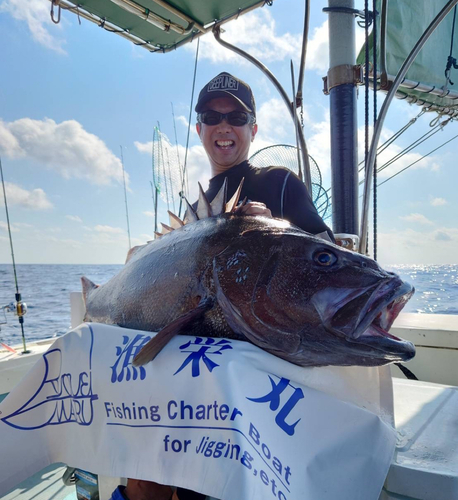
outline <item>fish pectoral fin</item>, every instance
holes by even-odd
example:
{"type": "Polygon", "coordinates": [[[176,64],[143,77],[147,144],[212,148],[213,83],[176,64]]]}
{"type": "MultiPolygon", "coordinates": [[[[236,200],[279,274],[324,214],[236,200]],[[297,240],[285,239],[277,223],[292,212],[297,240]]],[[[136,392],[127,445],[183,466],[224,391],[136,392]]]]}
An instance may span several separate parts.
{"type": "Polygon", "coordinates": [[[99,287],[101,285],[97,285],[90,280],[84,276],[82,278],[81,276],[81,281],[83,290],[82,290],[84,302],[86,305],[88,295],[91,291],[99,287]]]}
{"type": "Polygon", "coordinates": [[[149,341],[140,351],[135,357],[133,361],[133,366],[140,366],[152,361],[171,339],[176,335],[191,327],[194,322],[202,320],[202,318],[207,311],[213,307],[214,303],[214,298],[206,298],[201,300],[198,306],[195,308],[174,320],[158,332],[156,336],[149,341]]]}

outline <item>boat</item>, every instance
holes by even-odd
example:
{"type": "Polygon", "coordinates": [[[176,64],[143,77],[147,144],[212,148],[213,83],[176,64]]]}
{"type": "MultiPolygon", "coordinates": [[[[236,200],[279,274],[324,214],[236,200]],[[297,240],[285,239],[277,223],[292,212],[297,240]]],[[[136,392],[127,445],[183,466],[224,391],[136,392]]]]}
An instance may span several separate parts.
{"type": "MultiPolygon", "coordinates": [[[[458,413],[458,317],[450,315],[405,314],[399,316],[392,328],[394,334],[414,342],[417,348],[417,357],[407,366],[419,380],[406,380],[398,367],[392,366],[394,397],[394,413],[398,435],[395,456],[380,497],[381,500],[401,499],[448,500],[458,497],[458,452],[456,446],[456,420],[458,413]]],[[[354,17],[361,14],[350,0],[336,1],[330,0],[328,8],[330,28],[330,70],[327,75],[326,88],[330,95],[331,111],[332,152],[334,229],[342,245],[365,252],[367,244],[367,225],[370,189],[376,150],[386,108],[381,110],[368,156],[362,224],[358,226],[357,170],[355,148],[339,148],[341,142],[355,144],[356,130],[356,85],[364,79],[363,69],[355,67],[356,56],[352,42],[346,47],[344,42],[353,38],[341,34],[354,32],[354,17]]],[[[53,15],[60,9],[68,10],[142,46],[152,52],[169,52],[197,37],[213,31],[216,38],[221,44],[247,58],[251,57],[222,40],[221,30],[215,28],[253,8],[259,7],[266,2],[243,2],[243,6],[236,5],[234,12],[221,15],[218,22],[196,22],[196,10],[182,2],[168,2],[164,0],[153,0],[158,5],[156,14],[129,0],[115,0],[116,9],[108,0],[98,3],[89,0],[76,5],[67,0],[52,1],[53,15]],[[124,23],[134,18],[138,25],[127,30],[124,23]],[[156,42],[146,27],[161,35],[156,42]],[[164,32],[173,32],[174,42],[167,36],[164,43],[164,32]]],[[[377,81],[392,93],[385,100],[386,104],[396,95],[453,117],[457,111],[453,100],[458,97],[450,88],[438,89],[428,82],[406,77],[409,67],[407,63],[394,71],[382,66],[380,76],[369,75],[369,84],[377,86],[377,81]]],[[[310,184],[307,149],[301,130],[297,127],[299,145],[302,155],[300,164],[304,182],[310,184]]],[[[443,2],[441,14],[426,28],[428,37],[458,2],[443,2]]],[[[383,22],[388,23],[387,1],[378,3],[383,22]]],[[[296,109],[291,111],[290,100],[284,90],[282,96],[297,123],[296,109]]],[[[11,361],[28,359],[24,356],[14,357],[4,353],[8,366],[12,365],[11,361]]],[[[409,63],[422,48],[419,43],[407,57],[409,63]]],[[[81,306],[75,297],[75,306],[81,315],[81,306]]],[[[279,87],[272,74],[268,76],[279,87]]],[[[61,474],[63,469],[59,468],[55,474],[61,474]]],[[[10,388],[1,386],[6,393],[10,388]]],[[[68,495],[68,490],[59,495],[68,495]]],[[[402,15],[396,11],[394,17],[402,15]]]]}

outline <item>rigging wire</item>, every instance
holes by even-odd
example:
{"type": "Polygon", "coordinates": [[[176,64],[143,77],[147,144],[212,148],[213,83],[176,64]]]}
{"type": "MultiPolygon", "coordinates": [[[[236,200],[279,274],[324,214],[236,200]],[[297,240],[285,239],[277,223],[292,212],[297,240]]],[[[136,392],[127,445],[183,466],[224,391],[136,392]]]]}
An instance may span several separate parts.
{"type": "MultiPolygon", "coordinates": [[[[164,151],[162,141],[162,134],[160,128],[160,124],[158,120],[157,124],[158,134],[159,156],[159,165],[160,163],[159,169],[161,165],[162,166],[162,170],[165,187],[166,199],[167,205],[167,209],[170,210],[170,199],[168,190],[168,182],[167,184],[168,177],[166,173],[165,166],[164,151]]],[[[160,171],[159,174],[160,176],[160,171]]]]}
{"type": "Polygon", "coordinates": [[[0,157],[0,169],[3,191],[5,208],[7,223],[12,259],[13,270],[16,290],[15,299],[16,297],[16,311],[21,328],[21,332],[23,345],[23,355],[31,351],[27,350],[24,331],[24,315],[26,311],[26,305],[22,302],[22,298],[19,289],[16,267],[13,244],[9,215],[5,185],[4,179],[2,162],[0,157]]]}
{"type": "Polygon", "coordinates": [[[199,51],[200,38],[198,38],[197,43],[195,60],[193,80],[191,95],[191,100],[189,116],[188,121],[188,127],[186,145],[185,156],[183,170],[183,180],[180,193],[180,203],[178,216],[181,217],[182,204],[185,188],[185,186],[188,186],[187,167],[187,159],[189,143],[190,131],[193,108],[194,93],[196,78],[197,71],[197,67],[199,51]]]}
{"type": "Polygon", "coordinates": [[[301,179],[303,178],[302,174],[301,157],[299,139],[299,133],[298,126],[299,128],[297,113],[297,104],[295,84],[294,67],[292,58],[290,62],[291,76],[292,88],[293,100],[292,104],[294,116],[294,124],[296,136],[297,159],[298,163],[298,174],[301,179]]]}
{"type": "Polygon", "coordinates": [[[407,154],[413,149],[432,137],[443,129],[443,122],[438,125],[436,129],[428,132],[419,138],[406,148],[392,158],[380,167],[377,171],[379,172],[383,170],[407,154]]]}
{"type": "MultiPolygon", "coordinates": [[[[424,134],[385,163],[377,168],[377,173],[379,173],[389,166],[391,165],[411,151],[416,147],[420,145],[432,137],[438,132],[442,130],[444,126],[450,122],[450,119],[448,119],[434,127],[434,128],[424,134]]],[[[359,186],[364,183],[364,178],[359,182],[359,186]]]]}
{"type": "Polygon", "coordinates": [[[410,164],[382,182],[378,184],[379,187],[409,168],[430,155],[458,137],[458,134],[453,137],[439,146],[430,151],[426,154],[420,158],[410,164]]]}
{"type": "Polygon", "coordinates": [[[124,194],[127,224],[128,237],[129,245],[129,249],[131,249],[131,239],[130,230],[129,215],[128,211],[127,194],[126,186],[125,173],[124,164],[123,153],[123,149],[121,144],[120,148],[121,152],[121,158],[123,177],[124,194]]]}
{"type": "Polygon", "coordinates": [[[177,156],[178,162],[178,166],[180,177],[180,187],[183,183],[183,171],[181,167],[181,163],[178,144],[177,134],[176,125],[173,102],[171,102],[172,113],[174,129],[175,141],[177,156]]]}

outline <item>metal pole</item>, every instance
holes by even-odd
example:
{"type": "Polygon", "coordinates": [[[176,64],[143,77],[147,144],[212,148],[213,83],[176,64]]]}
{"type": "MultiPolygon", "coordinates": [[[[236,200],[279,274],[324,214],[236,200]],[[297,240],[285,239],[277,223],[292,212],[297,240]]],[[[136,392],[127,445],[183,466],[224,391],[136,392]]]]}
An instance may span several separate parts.
{"type": "MultiPolygon", "coordinates": [[[[286,105],[294,122],[296,119],[296,104],[291,102],[287,94],[281,85],[269,69],[261,62],[243,50],[225,41],[220,38],[220,27],[216,26],[213,31],[215,39],[224,47],[240,55],[249,61],[262,71],[266,75],[276,88],[286,105]]],[[[298,127],[298,135],[303,161],[304,182],[311,196],[312,196],[310,169],[308,154],[307,148],[302,128],[298,127]]]]}
{"type": "Polygon", "coordinates": [[[437,15],[417,42],[399,70],[395,80],[386,96],[380,111],[378,119],[374,130],[370,149],[367,160],[363,204],[360,239],[360,252],[365,252],[367,241],[367,230],[371,185],[373,177],[373,171],[376,157],[377,147],[386,114],[394,96],[406,74],[419,52],[440,23],[458,2],[458,0],[450,0],[437,15]]]}
{"type": "MultiPolygon", "coordinates": [[[[330,91],[331,164],[332,184],[333,230],[338,233],[358,234],[358,202],[357,129],[356,88],[355,83],[345,83],[334,87],[330,91]]],[[[354,38],[355,34],[355,24],[354,15],[347,13],[329,11],[329,47],[330,69],[342,65],[349,65],[354,66],[356,59],[354,38]]],[[[330,9],[337,7],[354,8],[354,0],[329,0],[328,4],[330,9]]]]}

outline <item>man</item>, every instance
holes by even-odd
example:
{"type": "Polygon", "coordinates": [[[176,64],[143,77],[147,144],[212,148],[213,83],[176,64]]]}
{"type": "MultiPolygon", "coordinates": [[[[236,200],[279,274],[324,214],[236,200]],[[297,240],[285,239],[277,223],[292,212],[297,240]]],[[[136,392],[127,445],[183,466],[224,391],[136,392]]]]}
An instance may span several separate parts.
{"type": "Polygon", "coordinates": [[[320,217],[305,186],[295,174],[283,167],[270,167],[261,169],[251,166],[248,161],[249,150],[258,130],[255,101],[250,87],[244,82],[224,72],[214,78],[201,90],[195,110],[197,114],[197,131],[210,161],[212,177],[206,195],[211,202],[227,177],[228,183],[228,197],[232,196],[240,182],[244,177],[241,199],[247,198],[251,203],[244,210],[245,214],[254,215],[258,214],[283,218],[306,231],[315,234],[325,233],[334,241],[332,233],[320,217]]]}
{"type": "MultiPolygon", "coordinates": [[[[196,128],[210,162],[212,176],[206,195],[211,202],[227,177],[228,182],[228,199],[234,194],[243,177],[244,181],[240,199],[248,198],[249,202],[242,210],[242,214],[284,218],[304,230],[314,234],[326,234],[334,242],[333,234],[320,217],[305,186],[295,174],[283,167],[272,167],[261,169],[251,166],[248,161],[248,152],[257,132],[255,100],[250,87],[244,82],[224,72],[214,78],[201,90],[195,110],[197,114],[196,128]]],[[[153,482],[129,479],[126,488],[118,487],[110,500],[170,500],[203,500],[206,496],[180,488],[174,493],[170,487],[153,482]]]]}

